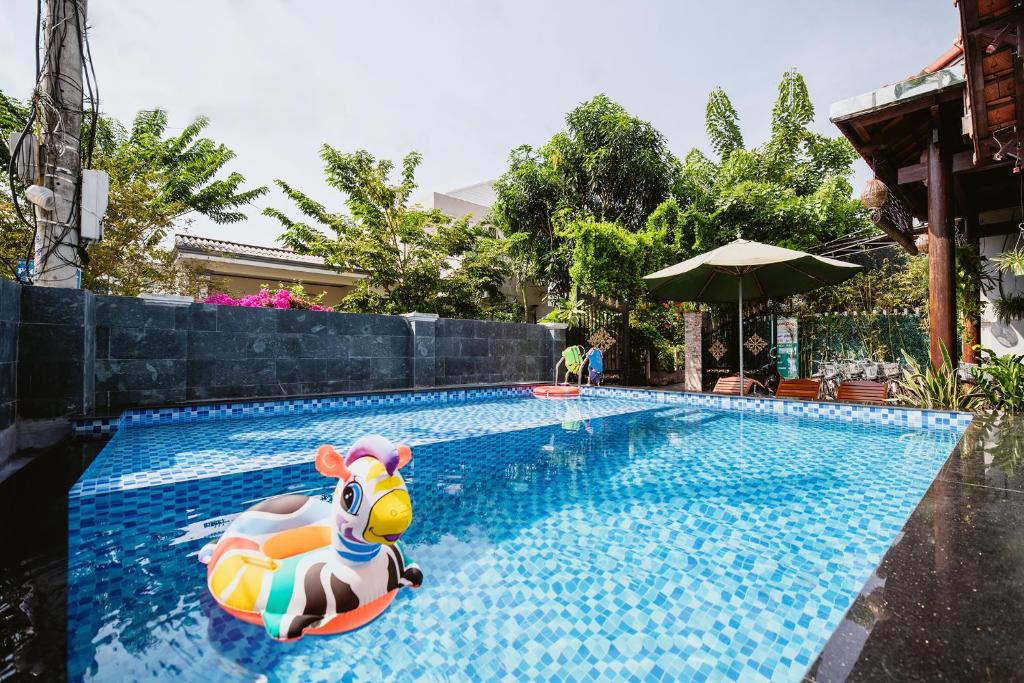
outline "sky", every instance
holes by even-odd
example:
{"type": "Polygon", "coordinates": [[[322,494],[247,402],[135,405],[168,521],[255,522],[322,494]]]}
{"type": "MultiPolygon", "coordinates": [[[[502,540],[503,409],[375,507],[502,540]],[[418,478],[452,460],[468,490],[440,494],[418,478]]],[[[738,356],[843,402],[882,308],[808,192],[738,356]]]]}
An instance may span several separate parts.
{"type": "MultiPolygon", "coordinates": [[[[339,0],[88,0],[90,35],[103,112],[128,122],[139,109],[167,108],[172,131],[179,131],[199,114],[212,120],[205,134],[238,153],[229,169],[241,172],[253,187],[281,178],[338,211],[344,198],[325,184],[318,150],[325,142],[345,151],[364,147],[377,157],[399,160],[412,148],[424,154],[418,177],[420,197],[498,177],[506,168],[509,151],[522,144],[541,145],[564,126],[565,114],[579,103],[603,92],[663,132],[672,151],[682,158],[692,147],[708,148],[703,121],[707,92],[722,85],[738,110],[747,146],[761,144],[767,135],[779,76],[794,66],[805,76],[816,110],[816,130],[839,135],[828,119],[829,104],[913,75],[947,49],[960,32],[953,1],[917,0],[715,0],[390,0],[383,2],[339,0]]],[[[0,12],[0,90],[25,98],[33,85],[35,3],[28,0],[3,0],[0,12]]],[[[246,210],[249,219],[227,226],[196,218],[188,228],[194,234],[272,246],[280,225],[260,213],[268,205],[297,216],[287,199],[274,189],[246,210]]],[[[869,175],[861,163],[853,184],[858,193],[869,175]]]]}

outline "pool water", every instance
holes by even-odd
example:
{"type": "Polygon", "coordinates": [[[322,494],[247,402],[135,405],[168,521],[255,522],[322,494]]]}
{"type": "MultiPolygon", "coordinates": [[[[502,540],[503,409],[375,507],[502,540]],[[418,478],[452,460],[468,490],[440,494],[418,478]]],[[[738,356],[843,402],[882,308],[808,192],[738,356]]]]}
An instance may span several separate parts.
{"type": "Polygon", "coordinates": [[[118,434],[71,493],[69,522],[68,673],[72,679],[107,680],[169,679],[305,681],[597,679],[800,680],[944,462],[961,433],[954,429],[914,429],[607,398],[557,402],[522,398],[486,401],[454,407],[417,407],[133,428],[118,434]],[[343,445],[370,430],[414,445],[414,461],[403,471],[414,505],[414,524],[405,537],[409,553],[425,572],[422,589],[402,591],[385,615],[355,633],[280,643],[221,612],[205,589],[205,568],[194,557],[200,547],[216,537],[235,514],[263,498],[291,492],[328,496],[333,485],[312,466],[312,453],[323,440],[343,445]],[[219,476],[205,462],[224,452],[219,476]]]}

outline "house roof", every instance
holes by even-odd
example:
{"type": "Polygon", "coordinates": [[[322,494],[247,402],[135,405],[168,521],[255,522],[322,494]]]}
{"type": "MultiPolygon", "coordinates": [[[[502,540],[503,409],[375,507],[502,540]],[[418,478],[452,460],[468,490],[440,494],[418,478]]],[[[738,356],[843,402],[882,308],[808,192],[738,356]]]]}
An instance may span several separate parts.
{"type": "Polygon", "coordinates": [[[929,95],[960,87],[966,82],[962,56],[951,61],[948,66],[932,71],[925,70],[920,74],[899,82],[887,85],[867,93],[842,100],[831,105],[829,115],[831,121],[836,122],[903,103],[929,95]]]}
{"type": "Polygon", "coordinates": [[[1020,206],[1020,180],[1014,169],[1020,145],[1017,127],[1024,117],[1016,112],[1024,109],[1024,95],[1019,95],[1017,83],[1024,83],[1024,70],[1016,56],[1024,42],[1024,11],[1009,1],[958,0],[962,37],[915,76],[832,105],[829,116],[890,192],[887,212],[877,212],[876,224],[905,246],[911,244],[914,218],[923,223],[928,221],[928,147],[937,131],[942,134],[943,146],[951,159],[956,212],[983,236],[1018,232],[1018,218],[1006,218],[1007,212],[1020,206]]]}
{"type": "Polygon", "coordinates": [[[301,254],[287,249],[240,243],[189,234],[177,233],[175,237],[175,249],[179,252],[185,254],[190,253],[207,255],[212,254],[278,263],[300,264],[310,266],[320,266],[326,269],[331,269],[321,257],[301,254]]]}
{"type": "Polygon", "coordinates": [[[465,201],[487,207],[492,206],[496,200],[496,193],[493,180],[488,180],[461,188],[441,193],[465,201]]]}

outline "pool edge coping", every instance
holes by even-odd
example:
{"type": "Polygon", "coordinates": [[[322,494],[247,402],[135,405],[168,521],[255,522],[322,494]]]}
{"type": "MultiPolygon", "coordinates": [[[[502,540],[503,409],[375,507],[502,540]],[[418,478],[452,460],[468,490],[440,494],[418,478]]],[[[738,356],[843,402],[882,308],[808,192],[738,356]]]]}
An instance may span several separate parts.
{"type": "MultiPolygon", "coordinates": [[[[871,680],[872,668],[877,675],[879,666],[911,660],[935,665],[928,644],[943,642],[934,632],[926,634],[899,619],[872,617],[871,625],[865,626],[853,617],[855,611],[871,613],[870,604],[873,593],[880,588],[883,592],[882,600],[887,604],[885,589],[896,591],[892,607],[909,604],[928,610],[936,598],[931,591],[939,580],[934,563],[911,560],[909,566],[900,556],[906,543],[911,547],[915,540],[915,526],[930,528],[936,526],[942,496],[938,492],[944,485],[958,488],[981,489],[1018,498],[1024,504],[1024,486],[995,486],[987,481],[988,469],[981,473],[986,482],[969,481],[980,473],[967,467],[966,460],[979,457],[984,460],[1007,440],[1024,431],[1024,414],[980,413],[970,422],[901,527],[900,531],[860,589],[843,617],[802,677],[803,683],[821,683],[828,681],[871,680]],[[843,627],[849,622],[857,623],[866,633],[863,641],[854,645],[844,642],[843,627]],[[821,668],[829,658],[845,667],[834,675],[822,675],[821,668]],[[875,583],[884,567],[883,581],[875,583]],[[994,440],[990,432],[990,427],[996,430],[994,440]]],[[[949,640],[956,640],[957,652],[946,652],[940,668],[954,680],[966,671],[977,673],[983,665],[978,655],[961,640],[967,629],[956,632],[949,640]],[[958,672],[948,672],[954,663],[965,667],[958,672]]],[[[956,608],[956,602],[975,603],[989,591],[996,591],[1001,602],[1007,599],[1005,592],[993,587],[989,571],[983,571],[971,593],[950,594],[945,608],[962,618],[964,610],[956,608]]],[[[970,517],[947,516],[945,521],[955,526],[945,532],[959,537],[958,544],[972,550],[970,542],[964,543],[971,529],[970,517]]],[[[901,666],[899,671],[885,670],[886,675],[896,679],[919,673],[912,665],[909,669],[901,666]]],[[[1019,539],[1010,538],[1013,528],[997,524],[995,535],[1001,535],[1009,543],[1019,544],[1019,539]]],[[[996,644],[984,643],[983,649],[996,650],[996,644]]],[[[1004,604],[999,612],[1012,612],[1013,608],[1004,604]]],[[[1018,668],[1024,665],[1024,654],[1017,661],[1018,668]]],[[[1024,611],[1024,602],[1019,601],[1015,608],[1024,611]]],[[[974,507],[972,515],[981,513],[981,507],[974,507]]],[[[979,626],[980,637],[988,637],[979,626]]],[[[992,630],[992,623],[986,623],[987,630],[992,630]]],[[[949,567],[956,564],[950,557],[949,567]]],[[[930,622],[936,628],[942,624],[930,622]]]]}
{"type": "MultiPolygon", "coordinates": [[[[335,411],[353,407],[429,404],[530,396],[532,388],[543,382],[459,387],[427,388],[359,392],[301,398],[243,401],[230,401],[127,409],[116,417],[79,418],[72,420],[72,433],[76,436],[108,436],[122,429],[213,420],[335,411]]],[[[821,419],[835,419],[914,428],[965,430],[975,416],[970,413],[917,408],[760,397],[746,397],[640,388],[583,385],[582,395],[608,396],[670,404],[683,404],[709,408],[749,410],[756,413],[769,413],[821,419]]]]}

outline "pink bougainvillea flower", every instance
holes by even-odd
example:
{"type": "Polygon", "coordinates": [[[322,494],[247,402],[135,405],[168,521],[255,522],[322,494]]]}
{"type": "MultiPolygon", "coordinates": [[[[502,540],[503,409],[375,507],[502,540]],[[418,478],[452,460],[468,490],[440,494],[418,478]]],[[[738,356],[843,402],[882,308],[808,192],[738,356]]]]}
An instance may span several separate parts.
{"type": "Polygon", "coordinates": [[[222,305],[237,305],[237,301],[228,295],[223,293],[215,293],[208,296],[203,303],[222,305]]]}
{"type": "Polygon", "coordinates": [[[270,307],[280,309],[302,309],[325,312],[334,312],[333,307],[314,303],[309,300],[296,295],[287,289],[280,289],[273,292],[267,289],[262,289],[258,293],[235,299],[224,293],[215,293],[210,295],[205,299],[205,303],[250,307],[270,307]]]}
{"type": "MultiPolygon", "coordinates": [[[[292,308],[293,299],[290,292],[285,289],[281,289],[271,297],[269,305],[275,308],[282,309],[287,309],[292,308]]],[[[300,302],[296,301],[297,305],[300,302]]]]}

